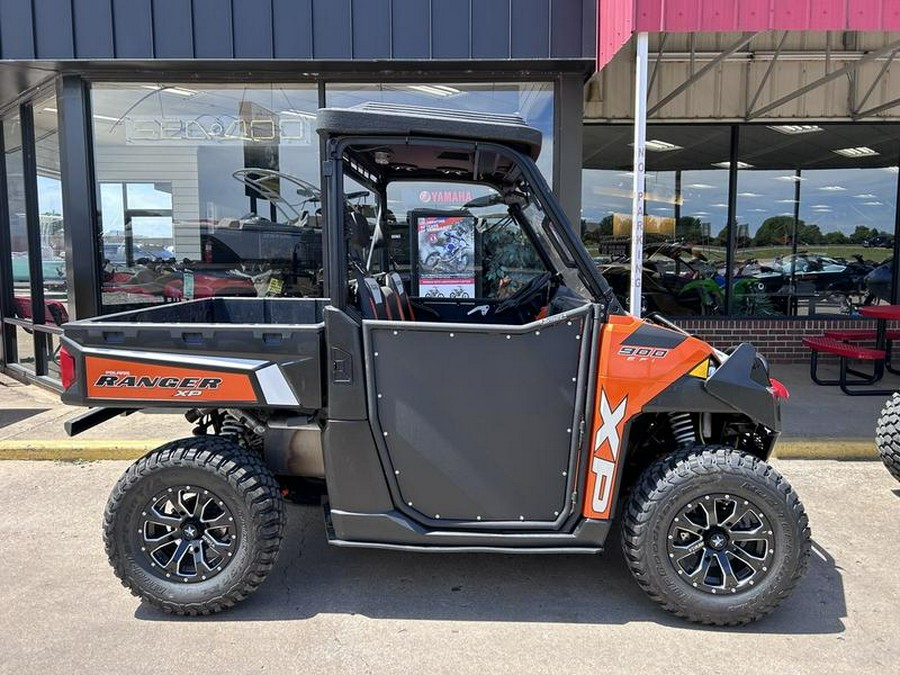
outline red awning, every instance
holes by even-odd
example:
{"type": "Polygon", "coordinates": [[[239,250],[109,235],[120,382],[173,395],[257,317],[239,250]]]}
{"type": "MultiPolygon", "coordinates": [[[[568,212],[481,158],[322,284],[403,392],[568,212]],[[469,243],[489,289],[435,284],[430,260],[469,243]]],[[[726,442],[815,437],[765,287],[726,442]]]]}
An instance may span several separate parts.
{"type": "Polygon", "coordinates": [[[755,32],[775,30],[818,31],[900,31],[900,0],[598,0],[597,69],[603,68],[635,32],[755,32]]]}

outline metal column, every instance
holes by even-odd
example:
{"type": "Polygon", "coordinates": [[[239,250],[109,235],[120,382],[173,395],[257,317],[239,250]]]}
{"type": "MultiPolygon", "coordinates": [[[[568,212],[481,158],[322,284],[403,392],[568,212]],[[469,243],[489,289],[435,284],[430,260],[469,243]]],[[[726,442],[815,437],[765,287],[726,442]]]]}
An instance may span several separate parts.
{"type": "Polygon", "coordinates": [[[636,316],[641,316],[642,300],[643,243],[644,209],[646,120],[647,114],[648,34],[643,32],[636,35],[636,63],[634,117],[634,137],[632,207],[631,274],[631,283],[629,301],[629,311],[636,316]]]}

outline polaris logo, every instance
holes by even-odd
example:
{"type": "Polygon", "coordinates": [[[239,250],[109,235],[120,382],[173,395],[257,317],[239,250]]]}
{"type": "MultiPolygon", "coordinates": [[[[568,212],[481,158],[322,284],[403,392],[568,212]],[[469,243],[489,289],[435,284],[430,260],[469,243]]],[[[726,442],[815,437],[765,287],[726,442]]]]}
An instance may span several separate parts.
{"type": "Polygon", "coordinates": [[[222,378],[212,377],[187,377],[183,378],[175,377],[159,377],[124,375],[101,375],[94,384],[98,387],[115,388],[140,388],[147,389],[160,388],[164,389],[209,390],[214,390],[219,388],[222,382],[222,378]]]}

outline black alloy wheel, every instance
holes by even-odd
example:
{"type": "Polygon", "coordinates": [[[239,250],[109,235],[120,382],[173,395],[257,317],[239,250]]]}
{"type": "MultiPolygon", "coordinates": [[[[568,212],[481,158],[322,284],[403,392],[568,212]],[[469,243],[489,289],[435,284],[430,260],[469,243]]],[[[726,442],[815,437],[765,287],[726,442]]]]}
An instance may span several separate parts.
{"type": "Polygon", "coordinates": [[[734,593],[757,584],[769,573],[769,562],[775,553],[774,534],[767,523],[763,510],[750,501],[727,494],[708,494],[682,508],[673,519],[669,528],[667,549],[669,558],[677,573],[695,588],[713,594],[734,593]]]}

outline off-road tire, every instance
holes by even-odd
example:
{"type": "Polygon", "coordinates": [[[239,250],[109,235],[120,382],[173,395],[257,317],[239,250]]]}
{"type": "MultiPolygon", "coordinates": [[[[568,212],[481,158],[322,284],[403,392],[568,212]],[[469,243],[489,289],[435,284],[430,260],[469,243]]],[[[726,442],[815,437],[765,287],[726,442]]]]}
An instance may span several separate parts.
{"type": "Polygon", "coordinates": [[[876,444],[880,458],[891,475],[900,482],[900,393],[894,393],[890,399],[885,403],[878,420],[876,430],[876,444]]]}
{"type": "Polygon", "coordinates": [[[124,586],[144,602],[165,612],[181,615],[204,615],[218,612],[231,607],[257,589],[274,565],[282,538],[285,518],[283,500],[276,480],[258,456],[227,439],[207,436],[178,440],[165,444],[132,464],[113,488],[104,513],[104,541],[110,564],[124,586]],[[151,559],[141,551],[142,538],[138,531],[144,508],[153,496],[171,486],[186,485],[207,489],[218,496],[233,515],[234,528],[238,536],[233,556],[218,574],[207,580],[188,584],[162,578],[158,570],[151,570],[151,559]]]}
{"type": "Polygon", "coordinates": [[[672,613],[693,622],[709,625],[739,625],[757,620],[774,610],[791,592],[807,570],[810,545],[810,530],[804,508],[788,482],[772,467],[757,458],[728,446],[694,446],[656,461],[643,472],[631,494],[625,509],[623,528],[623,548],[628,566],[638,583],[650,597],[672,613]],[[761,510],[772,528],[773,552],[767,571],[757,584],[728,594],[715,595],[696,589],[683,577],[678,575],[676,567],[669,559],[667,539],[675,517],[686,507],[711,494],[726,494],[749,500],[761,510]]]}

